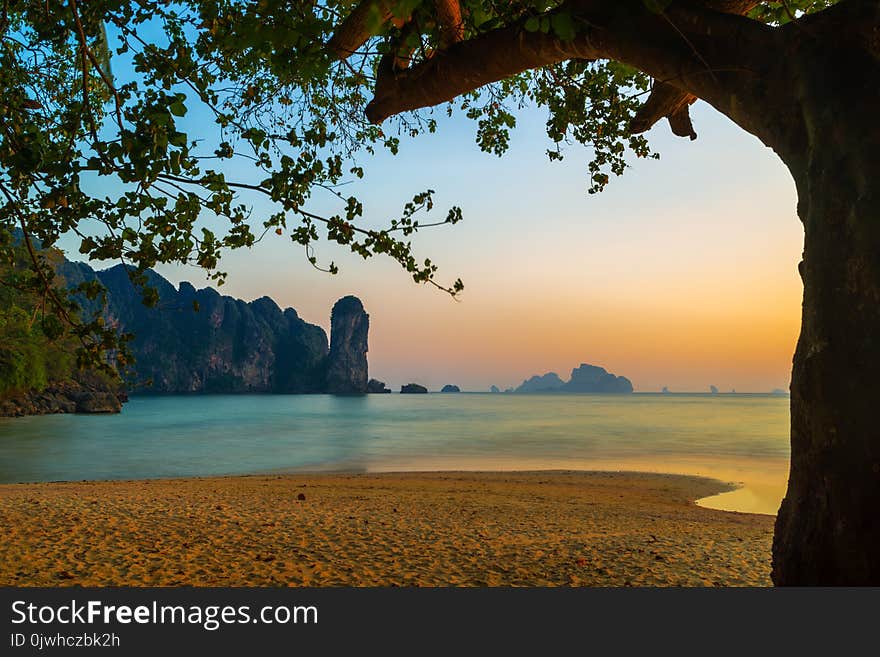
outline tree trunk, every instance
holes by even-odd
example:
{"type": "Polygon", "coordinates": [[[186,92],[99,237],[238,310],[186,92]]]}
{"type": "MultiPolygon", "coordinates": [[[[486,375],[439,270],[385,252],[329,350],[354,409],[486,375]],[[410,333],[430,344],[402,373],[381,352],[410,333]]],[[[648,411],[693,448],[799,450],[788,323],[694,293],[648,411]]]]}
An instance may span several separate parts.
{"type": "Polygon", "coordinates": [[[880,66],[872,54],[831,43],[834,53],[802,58],[794,77],[801,114],[791,119],[800,125],[800,143],[790,145],[782,155],[794,175],[799,195],[798,211],[805,229],[805,249],[799,268],[804,286],[802,327],[794,358],[791,389],[791,463],[788,490],[777,517],[773,548],[773,582],[778,585],[880,585],[880,126],[880,66]]]}

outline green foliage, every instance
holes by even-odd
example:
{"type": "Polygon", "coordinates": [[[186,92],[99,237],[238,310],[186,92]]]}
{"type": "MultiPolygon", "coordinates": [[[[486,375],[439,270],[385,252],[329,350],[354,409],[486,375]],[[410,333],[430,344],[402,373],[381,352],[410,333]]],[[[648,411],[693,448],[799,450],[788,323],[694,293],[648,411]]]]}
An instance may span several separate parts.
{"type": "Polygon", "coordinates": [[[750,12],[749,16],[766,23],[779,25],[788,23],[802,15],[816,12],[829,7],[839,0],[786,0],[784,1],[774,1],[761,3],[750,12]]]}
{"type": "MultiPolygon", "coordinates": [[[[0,263],[0,395],[15,391],[21,391],[33,389],[41,390],[50,382],[70,378],[75,370],[74,348],[61,323],[56,316],[42,312],[40,299],[28,289],[27,281],[33,274],[30,270],[9,262],[0,263]]],[[[10,248],[11,252],[22,252],[24,247],[10,248]]]]}
{"type": "Polygon", "coordinates": [[[627,166],[626,155],[628,151],[639,157],[658,157],[650,151],[646,137],[630,134],[629,125],[641,103],[638,96],[648,90],[650,79],[642,73],[614,62],[597,62],[570,61],[541,70],[533,93],[535,100],[549,109],[547,131],[557,148],[547,152],[552,159],[562,159],[561,144],[567,140],[592,146],[594,155],[588,166],[590,180],[589,193],[600,192],[609,182],[610,174],[621,175],[627,166]]]}
{"type": "MultiPolygon", "coordinates": [[[[364,108],[372,96],[382,53],[407,53],[413,66],[431,56],[441,44],[442,30],[434,16],[434,3],[402,0],[392,6],[395,17],[411,16],[417,32],[375,19],[363,51],[339,62],[324,45],[357,0],[72,0],[63,2],[4,0],[0,14],[0,218],[0,255],[10,260],[10,231],[19,227],[31,241],[51,248],[63,234],[78,236],[80,253],[90,259],[128,263],[135,282],[144,283],[146,270],[160,263],[192,263],[208,271],[219,286],[226,278],[219,261],[224,250],[250,247],[268,233],[287,235],[313,265],[335,274],[337,265],[319,260],[315,243],[326,239],[365,258],[383,254],[397,261],[412,278],[456,294],[464,287],[459,279],[449,286],[435,282],[436,264],[416,257],[407,238],[421,228],[459,222],[462,213],[455,206],[437,221],[419,219],[433,208],[432,191],[417,192],[397,216],[379,222],[355,195],[341,193],[342,186],[364,176],[363,160],[381,149],[397,154],[402,139],[438,129],[431,111],[407,113],[379,127],[366,122],[364,108]],[[313,211],[316,195],[330,195],[338,210],[328,216],[313,211]],[[271,210],[258,217],[252,212],[257,197],[269,203],[271,210]]],[[[613,62],[572,61],[521,74],[466,95],[447,107],[450,114],[458,109],[476,122],[476,142],[482,150],[500,155],[506,152],[518,109],[533,103],[546,108],[550,159],[561,159],[566,142],[590,147],[589,192],[597,192],[626,169],[628,156],[652,157],[646,139],[628,135],[628,125],[649,87],[646,75],[613,62]]],[[[462,0],[465,39],[507,26],[546,34],[561,41],[575,40],[585,27],[556,0],[462,0]]],[[[32,276],[23,284],[76,337],[78,362],[123,365],[128,357],[113,327],[104,326],[100,313],[81,319],[70,302],[54,291],[52,266],[43,255],[28,252],[32,276]]],[[[791,12],[812,11],[830,3],[826,0],[760,4],[752,16],[770,22],[785,22],[791,12]]],[[[667,0],[649,0],[654,11],[663,12],[667,0]]],[[[155,291],[144,290],[144,302],[156,303],[155,291]]],[[[60,329],[44,322],[45,336],[60,329]]]]}

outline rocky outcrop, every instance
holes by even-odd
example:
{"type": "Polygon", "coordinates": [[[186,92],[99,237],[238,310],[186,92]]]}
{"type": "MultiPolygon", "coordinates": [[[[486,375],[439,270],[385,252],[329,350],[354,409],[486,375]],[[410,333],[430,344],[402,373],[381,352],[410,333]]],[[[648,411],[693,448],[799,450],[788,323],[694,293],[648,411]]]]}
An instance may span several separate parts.
{"type": "MultiPolygon", "coordinates": [[[[71,287],[84,280],[97,279],[107,291],[106,322],[134,335],[130,347],[136,360],[132,377],[133,391],[139,393],[232,393],[255,392],[298,393],[323,392],[328,351],[327,337],[324,329],[301,320],[293,308],[282,310],[268,296],[249,302],[221,295],[212,288],[197,289],[185,281],[176,288],[156,272],[147,271],[148,284],[158,292],[159,302],[151,308],[143,304],[140,292],[130,281],[126,268],[121,265],[97,272],[85,264],[67,261],[59,269],[59,273],[71,287]]],[[[94,311],[87,301],[81,300],[87,311],[94,311]]]]}
{"type": "MultiPolygon", "coordinates": [[[[121,265],[97,272],[84,263],[65,261],[58,266],[58,274],[71,286],[90,280],[98,280],[107,290],[106,322],[135,335],[130,347],[135,358],[132,392],[149,394],[210,393],[321,393],[367,392],[367,348],[369,320],[360,301],[351,295],[340,299],[334,307],[331,318],[331,345],[323,328],[303,321],[292,307],[282,310],[269,296],[250,302],[221,295],[212,288],[197,289],[188,282],[181,283],[177,288],[155,272],[147,271],[148,284],[157,291],[160,301],[153,307],[143,306],[140,291],[130,282],[127,269],[121,265]]],[[[79,300],[89,313],[96,309],[93,302],[79,300]]]]}
{"type": "Polygon", "coordinates": [[[368,368],[367,361],[369,318],[360,300],[353,296],[346,296],[337,301],[332,310],[331,317],[331,342],[329,355],[327,360],[326,393],[365,393],[368,389],[368,368]]]}
{"type": "Polygon", "coordinates": [[[582,364],[572,370],[570,380],[566,382],[562,381],[556,373],[552,372],[540,376],[536,375],[526,380],[513,392],[520,393],[633,393],[633,387],[628,378],[609,373],[604,368],[588,364],[582,364]]]}
{"type": "Polygon", "coordinates": [[[0,416],[9,417],[63,413],[120,413],[122,404],[128,397],[122,392],[115,390],[115,386],[98,381],[76,381],[72,380],[54,383],[39,391],[34,390],[5,396],[0,402],[0,416]]]}
{"type": "Polygon", "coordinates": [[[440,392],[443,393],[460,393],[461,391],[458,385],[446,384],[448,385],[444,385],[440,392]]]}
{"type": "Polygon", "coordinates": [[[412,383],[402,385],[401,390],[401,394],[425,394],[428,392],[426,387],[418,384],[412,383]]]}
{"type": "Polygon", "coordinates": [[[587,393],[633,393],[633,387],[628,378],[609,373],[604,368],[588,364],[582,364],[577,368],[573,369],[570,380],[559,390],[564,392],[587,393]]]}
{"type": "MultiPolygon", "coordinates": [[[[56,283],[73,288],[85,282],[98,282],[106,291],[107,306],[81,296],[76,299],[88,318],[101,311],[105,325],[133,335],[129,346],[135,361],[124,382],[133,393],[303,393],[367,391],[367,351],[369,319],[357,297],[344,297],[334,306],[332,320],[333,343],[331,347],[323,328],[304,322],[291,307],[283,310],[268,296],[249,302],[225,296],[210,288],[198,289],[185,282],[176,287],[154,271],[146,271],[147,287],[159,297],[152,307],[143,305],[143,291],[131,282],[128,269],[121,264],[98,272],[85,263],[67,260],[60,251],[53,250],[50,259],[56,271],[56,283]]],[[[37,367],[54,352],[40,341],[26,353],[0,345],[0,373],[3,377],[0,399],[0,415],[13,416],[52,413],[117,413],[126,396],[98,375],[74,371],[65,364],[46,371],[37,367]],[[25,375],[16,372],[15,367],[24,368],[25,375]]],[[[28,297],[18,295],[15,307],[29,308],[33,305],[28,297]]],[[[64,357],[64,345],[54,348],[64,357]]],[[[380,384],[381,392],[391,391],[380,384]]]]}
{"type": "Polygon", "coordinates": [[[367,392],[373,394],[388,394],[392,392],[388,387],[387,389],[385,382],[380,381],[376,379],[370,379],[367,384],[367,392]]]}
{"type": "Polygon", "coordinates": [[[540,376],[536,375],[524,381],[515,391],[518,393],[531,393],[554,392],[566,384],[554,371],[540,376]]]}
{"type": "Polygon", "coordinates": [[[491,385],[489,391],[491,393],[499,393],[501,392],[499,388],[495,385],[491,385]]]}
{"type": "Polygon", "coordinates": [[[121,411],[122,405],[118,397],[112,393],[104,392],[80,391],[71,396],[76,405],[75,412],[91,414],[98,413],[117,413],[121,411]]]}

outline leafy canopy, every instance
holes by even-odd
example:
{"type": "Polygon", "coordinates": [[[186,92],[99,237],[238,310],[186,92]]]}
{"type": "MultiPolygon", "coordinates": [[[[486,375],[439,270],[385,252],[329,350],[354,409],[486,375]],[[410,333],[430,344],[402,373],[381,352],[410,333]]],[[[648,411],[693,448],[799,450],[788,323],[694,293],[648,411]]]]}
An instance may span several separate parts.
{"type": "MultiPolygon", "coordinates": [[[[419,191],[380,229],[356,196],[345,195],[345,183],[365,175],[359,163],[381,148],[396,154],[402,138],[435,131],[439,123],[431,111],[400,115],[380,127],[366,121],[364,109],[371,97],[382,55],[403,48],[414,63],[432,57],[445,38],[432,1],[400,0],[390,3],[392,15],[410,20],[388,22],[377,11],[369,16],[372,39],[342,62],[324,45],[357,4],[351,0],[58,0],[2,0],[0,13],[0,249],[6,263],[27,260],[33,274],[25,280],[43,315],[60,318],[79,340],[79,362],[124,367],[127,356],[114,329],[106,327],[100,314],[83,318],[54,280],[52,266],[34,245],[54,246],[62,235],[77,235],[80,253],[88,259],[128,263],[135,282],[144,282],[143,271],[160,263],[193,263],[205,269],[219,286],[226,276],[218,265],[223,250],[251,246],[269,231],[288,235],[314,266],[336,273],[336,264],[318,262],[313,245],[324,238],[365,257],[383,254],[394,259],[418,282],[428,282],[454,295],[464,289],[460,279],[448,286],[435,282],[437,266],[428,259],[418,261],[407,238],[422,227],[459,222],[462,212],[454,206],[438,219],[419,218],[433,209],[432,190],[419,191]],[[316,194],[331,194],[339,210],[328,217],[311,211],[316,194]],[[255,217],[251,207],[258,196],[271,201],[272,212],[255,217]],[[198,116],[197,130],[185,131],[187,114],[198,116]],[[15,228],[23,230],[23,241],[12,238],[15,228]]],[[[589,145],[594,155],[587,166],[589,192],[599,191],[626,168],[627,156],[654,157],[644,136],[630,134],[629,125],[652,85],[648,75],[614,61],[570,61],[521,74],[465,95],[446,108],[447,113],[461,112],[476,122],[476,145],[500,156],[507,149],[518,109],[531,103],[546,107],[550,159],[562,159],[567,142],[589,145]]],[[[462,36],[466,39],[525,18],[524,29],[570,40],[580,26],[551,0],[462,0],[462,36]]],[[[797,12],[822,8],[827,1],[762,2],[751,14],[760,21],[784,22],[797,12]]],[[[93,284],[76,292],[95,299],[102,291],[93,284]]],[[[145,286],[144,302],[155,303],[157,293],[145,286]]],[[[658,13],[669,2],[650,1],[658,13]]]]}

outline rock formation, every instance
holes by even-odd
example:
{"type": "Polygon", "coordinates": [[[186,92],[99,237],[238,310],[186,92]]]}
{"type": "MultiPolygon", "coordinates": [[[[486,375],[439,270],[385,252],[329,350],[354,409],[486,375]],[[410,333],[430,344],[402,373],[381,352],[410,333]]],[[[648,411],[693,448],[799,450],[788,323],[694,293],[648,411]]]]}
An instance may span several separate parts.
{"type": "Polygon", "coordinates": [[[367,392],[373,394],[387,394],[392,392],[388,387],[387,389],[385,382],[380,381],[376,379],[370,379],[367,384],[367,392]]]}
{"type": "Polygon", "coordinates": [[[461,391],[458,385],[447,384],[441,389],[441,393],[460,393],[461,391]]]}
{"type": "MultiPolygon", "coordinates": [[[[281,309],[268,296],[249,302],[221,295],[211,288],[197,290],[188,282],[176,287],[154,271],[146,271],[147,284],[158,295],[158,302],[149,308],[142,303],[142,290],[131,283],[128,269],[121,264],[99,272],[84,263],[67,260],[58,250],[51,252],[58,283],[73,287],[85,282],[98,282],[106,290],[107,304],[102,308],[97,301],[77,297],[86,317],[102,311],[105,324],[135,336],[129,346],[136,363],[126,376],[126,386],[131,393],[280,393],[367,392],[367,352],[369,319],[360,301],[352,296],[342,298],[334,307],[331,322],[333,343],[330,347],[324,329],[301,320],[293,308],[281,309]]],[[[93,373],[73,373],[57,366],[50,377],[32,367],[30,379],[23,378],[10,366],[2,370],[13,383],[0,389],[0,415],[12,416],[74,412],[93,413],[118,412],[126,397],[121,386],[93,373]]],[[[0,347],[0,366],[28,356],[0,347]]],[[[389,392],[382,383],[379,391],[389,392]]]]}
{"type": "Polygon", "coordinates": [[[577,368],[573,369],[570,380],[560,389],[565,392],[612,393],[631,393],[633,389],[631,382],[625,377],[615,375],[607,372],[604,368],[588,364],[582,364],[577,368]]]}
{"type": "Polygon", "coordinates": [[[401,394],[425,394],[428,392],[426,387],[415,383],[410,383],[402,386],[401,389],[401,394]]]}
{"type": "MultiPolygon", "coordinates": [[[[604,368],[587,364],[582,364],[571,371],[571,379],[567,382],[563,382],[557,374],[552,372],[540,376],[536,375],[526,380],[515,390],[508,389],[504,392],[529,393],[633,393],[633,387],[628,378],[609,373],[604,368]]],[[[496,388],[491,392],[497,392],[496,388]]]]}
{"type": "Polygon", "coordinates": [[[78,379],[54,382],[41,390],[32,390],[6,396],[0,399],[0,417],[14,417],[61,413],[119,413],[123,402],[127,400],[127,395],[115,386],[96,377],[91,377],[83,372],[78,379]]]}
{"type": "Polygon", "coordinates": [[[491,385],[489,391],[491,393],[498,393],[502,392],[500,390],[497,386],[493,385],[491,385]]]}
{"type": "Polygon", "coordinates": [[[714,395],[719,393],[719,392],[718,388],[714,385],[710,385],[709,387],[710,389],[710,393],[714,395]]]}
{"type": "MultiPolygon", "coordinates": [[[[343,297],[334,307],[331,322],[332,343],[330,347],[324,328],[304,322],[293,308],[283,310],[268,296],[249,302],[222,295],[211,288],[197,290],[186,281],[177,288],[156,272],[147,271],[148,284],[158,292],[159,302],[153,307],[143,306],[140,291],[130,282],[127,270],[121,265],[97,272],[84,263],[65,261],[58,266],[58,274],[71,286],[96,278],[107,290],[106,322],[135,335],[130,347],[136,360],[132,378],[132,393],[307,393],[367,391],[367,345],[369,321],[360,301],[354,296],[343,297]]],[[[82,299],[82,304],[89,313],[95,309],[94,304],[82,299]]]]}
{"type": "Polygon", "coordinates": [[[60,273],[70,285],[95,278],[107,289],[106,322],[135,335],[130,347],[135,358],[132,393],[227,393],[260,392],[292,393],[323,392],[328,352],[327,338],[324,329],[301,320],[294,309],[282,310],[267,296],[249,303],[220,294],[211,288],[197,290],[186,281],[177,288],[155,272],[147,272],[149,285],[158,292],[159,302],[153,307],[144,306],[139,291],[132,284],[123,265],[96,272],[83,263],[66,262],[60,273]]]}
{"type": "Polygon", "coordinates": [[[550,392],[558,391],[565,384],[554,371],[540,376],[536,375],[523,382],[515,391],[518,393],[527,393],[550,392]]]}
{"type": "Polygon", "coordinates": [[[337,301],[332,310],[331,317],[331,342],[327,365],[326,392],[337,394],[346,393],[367,393],[368,369],[367,361],[369,318],[360,300],[353,296],[346,296],[337,301]]]}

